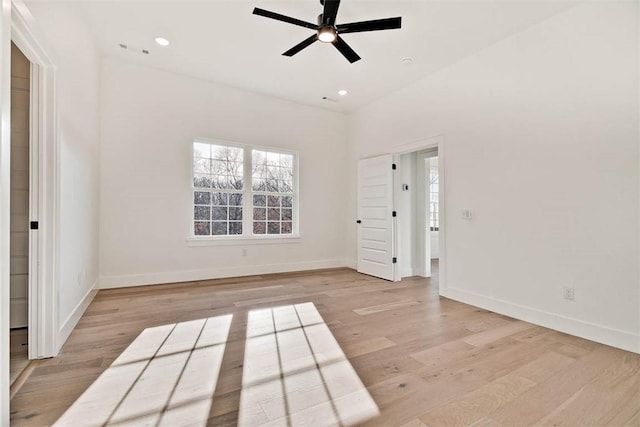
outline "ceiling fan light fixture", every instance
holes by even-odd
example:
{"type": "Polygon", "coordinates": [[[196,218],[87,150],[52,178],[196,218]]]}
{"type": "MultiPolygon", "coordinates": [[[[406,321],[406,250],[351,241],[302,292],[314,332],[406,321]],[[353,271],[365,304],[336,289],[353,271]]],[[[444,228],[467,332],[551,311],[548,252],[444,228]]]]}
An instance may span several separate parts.
{"type": "Polygon", "coordinates": [[[337,34],[335,29],[331,27],[321,27],[318,31],[318,39],[322,42],[327,43],[331,43],[335,41],[337,37],[337,34]]]}

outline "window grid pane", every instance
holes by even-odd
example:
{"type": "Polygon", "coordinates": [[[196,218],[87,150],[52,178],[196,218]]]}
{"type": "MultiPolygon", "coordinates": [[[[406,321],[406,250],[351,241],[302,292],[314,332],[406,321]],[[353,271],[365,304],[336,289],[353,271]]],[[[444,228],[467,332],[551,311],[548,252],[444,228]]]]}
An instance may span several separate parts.
{"type": "Polygon", "coordinates": [[[229,189],[242,190],[244,186],[243,178],[244,164],[243,156],[245,151],[241,148],[214,144],[198,143],[194,143],[193,158],[193,169],[194,175],[193,184],[194,188],[198,188],[205,189],[209,188],[220,189],[229,189]]]}
{"type": "Polygon", "coordinates": [[[254,193],[253,200],[253,224],[254,234],[267,234],[271,235],[286,234],[293,234],[293,196],[290,195],[284,196],[277,194],[262,193],[258,194],[254,193]]]}
{"type": "Polygon", "coordinates": [[[194,235],[199,236],[222,235],[241,235],[243,231],[242,223],[243,217],[243,193],[236,193],[213,191],[194,191],[194,235]]]}
{"type": "Polygon", "coordinates": [[[293,181],[294,170],[293,163],[293,155],[259,150],[253,150],[252,155],[252,187],[255,192],[284,193],[293,193],[294,188],[293,181]]]}

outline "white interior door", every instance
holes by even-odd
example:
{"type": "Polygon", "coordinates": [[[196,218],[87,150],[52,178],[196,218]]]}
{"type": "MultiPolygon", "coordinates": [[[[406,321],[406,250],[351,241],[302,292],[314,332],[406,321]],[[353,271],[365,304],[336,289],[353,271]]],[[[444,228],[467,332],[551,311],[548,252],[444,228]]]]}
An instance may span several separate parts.
{"type": "Polygon", "coordinates": [[[393,189],[393,155],[384,155],[378,157],[360,160],[358,164],[358,255],[357,268],[358,272],[393,281],[397,280],[397,265],[394,261],[395,253],[395,223],[393,215],[393,202],[394,198],[393,189]]]}

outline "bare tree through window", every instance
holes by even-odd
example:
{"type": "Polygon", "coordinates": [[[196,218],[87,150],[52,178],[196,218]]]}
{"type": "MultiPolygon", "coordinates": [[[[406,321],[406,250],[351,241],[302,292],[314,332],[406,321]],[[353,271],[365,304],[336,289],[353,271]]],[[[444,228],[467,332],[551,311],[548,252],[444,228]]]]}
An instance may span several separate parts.
{"type": "Polygon", "coordinates": [[[194,143],[194,162],[193,166],[194,174],[193,182],[194,190],[194,235],[198,236],[221,235],[243,235],[243,193],[237,192],[243,190],[243,176],[244,150],[241,148],[203,143],[194,143]]]}
{"type": "Polygon", "coordinates": [[[253,150],[252,159],[253,217],[253,234],[292,234],[293,208],[293,195],[294,189],[293,180],[294,174],[293,155],[267,151],[253,150]]]}
{"type": "Polygon", "coordinates": [[[293,234],[294,228],[295,159],[293,154],[274,151],[245,148],[202,142],[193,142],[193,232],[195,236],[272,235],[293,234]],[[244,214],[244,209],[251,209],[252,215],[247,219],[244,214]],[[249,162],[246,161],[245,150],[250,150],[249,162]],[[250,182],[246,186],[244,180],[248,175],[250,182]],[[248,167],[249,173],[244,172],[248,167]]]}

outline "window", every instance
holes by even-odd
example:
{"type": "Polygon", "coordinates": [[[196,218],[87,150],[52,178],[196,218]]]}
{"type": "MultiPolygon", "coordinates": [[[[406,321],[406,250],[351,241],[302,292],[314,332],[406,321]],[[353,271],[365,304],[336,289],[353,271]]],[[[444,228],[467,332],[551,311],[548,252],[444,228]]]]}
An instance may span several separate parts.
{"type": "Polygon", "coordinates": [[[215,236],[244,237],[272,237],[296,234],[296,170],[297,156],[293,153],[280,150],[197,140],[193,144],[193,219],[192,233],[194,237],[215,236]]]}
{"type": "Polygon", "coordinates": [[[293,160],[293,155],[267,151],[252,150],[253,230],[253,235],[276,234],[292,234],[293,228],[293,179],[294,175],[293,160]]]}
{"type": "Polygon", "coordinates": [[[439,231],[439,177],[438,170],[433,168],[432,165],[430,172],[430,179],[429,183],[430,187],[430,231],[439,231]]]}

